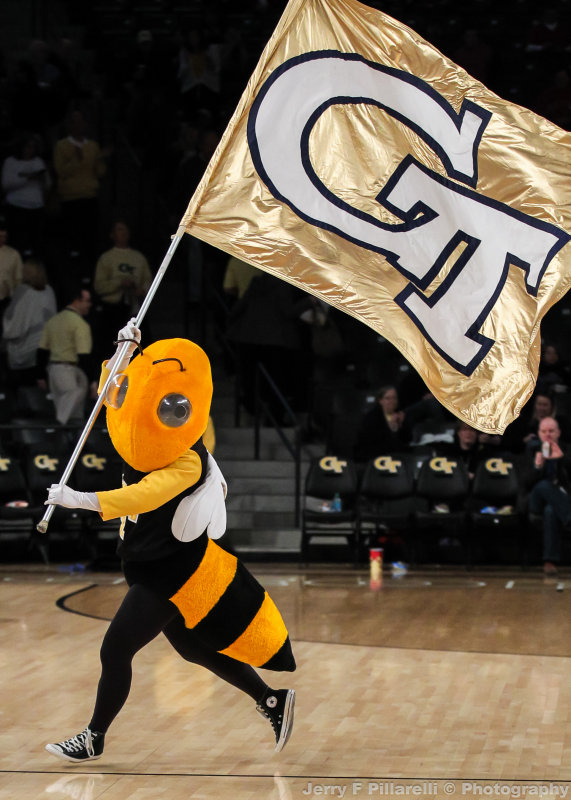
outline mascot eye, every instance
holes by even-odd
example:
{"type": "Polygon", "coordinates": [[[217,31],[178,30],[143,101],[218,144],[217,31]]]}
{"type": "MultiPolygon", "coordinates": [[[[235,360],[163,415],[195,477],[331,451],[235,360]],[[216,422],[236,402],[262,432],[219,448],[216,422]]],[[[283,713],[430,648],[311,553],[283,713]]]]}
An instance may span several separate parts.
{"type": "Polygon", "coordinates": [[[158,416],[161,422],[169,427],[174,428],[184,425],[190,417],[192,412],[192,407],[190,401],[182,394],[173,393],[164,397],[160,402],[157,411],[158,416]]]}
{"type": "Polygon", "coordinates": [[[123,405],[128,388],[128,377],[124,374],[119,374],[114,376],[106,392],[105,398],[109,406],[118,409],[123,405]]]}

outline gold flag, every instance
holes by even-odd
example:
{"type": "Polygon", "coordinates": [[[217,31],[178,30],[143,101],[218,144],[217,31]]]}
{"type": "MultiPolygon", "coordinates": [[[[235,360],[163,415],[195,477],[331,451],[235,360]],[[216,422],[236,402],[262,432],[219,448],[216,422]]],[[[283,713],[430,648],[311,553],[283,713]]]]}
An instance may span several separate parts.
{"type": "Polygon", "coordinates": [[[568,291],[571,271],[571,135],[528,110],[499,98],[405,25],[355,0],[291,0],[267,45],[179,228],[308,292],[357,318],[391,341],[414,366],[438,400],[461,419],[485,432],[502,433],[533,392],[539,361],[539,323],[549,308],[568,291]]]}

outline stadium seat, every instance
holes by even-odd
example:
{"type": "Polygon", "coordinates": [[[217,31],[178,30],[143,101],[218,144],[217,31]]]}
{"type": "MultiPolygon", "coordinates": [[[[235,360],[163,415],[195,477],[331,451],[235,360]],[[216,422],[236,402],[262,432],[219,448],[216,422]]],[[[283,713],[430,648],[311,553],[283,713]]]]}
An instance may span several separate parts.
{"type": "Polygon", "coordinates": [[[21,421],[12,429],[11,438],[13,446],[23,455],[29,451],[57,453],[60,457],[72,452],[72,440],[69,431],[55,424],[49,425],[30,420],[28,421],[21,421]]]}
{"type": "Polygon", "coordinates": [[[420,545],[425,543],[428,536],[438,535],[451,542],[455,546],[461,543],[466,549],[467,527],[467,514],[464,505],[469,489],[469,478],[467,468],[460,459],[453,460],[443,456],[435,456],[424,462],[418,475],[416,493],[418,500],[424,504],[425,508],[414,512],[415,526],[415,547],[420,549],[420,545]]]}
{"type": "Polygon", "coordinates": [[[391,539],[402,538],[406,553],[405,558],[410,561],[414,560],[411,551],[412,538],[411,534],[413,526],[415,457],[409,454],[394,453],[380,456],[367,462],[360,484],[357,504],[358,512],[358,544],[362,545],[365,535],[366,525],[375,538],[371,540],[371,545],[375,544],[380,534],[391,539]]]}
{"type": "Polygon", "coordinates": [[[91,430],[85,444],[84,452],[92,448],[101,456],[104,456],[109,459],[117,459],[118,456],[110,437],[108,430],[106,426],[96,425],[91,430]]]}
{"type": "MultiPolygon", "coordinates": [[[[64,445],[58,446],[55,441],[46,440],[39,444],[35,443],[26,448],[23,463],[26,479],[30,495],[31,510],[35,523],[41,519],[46,509],[45,503],[50,485],[59,482],[66,465],[68,453],[64,445]]],[[[63,534],[64,538],[68,538],[72,534],[74,539],[83,539],[81,517],[77,509],[68,509],[57,506],[54,511],[47,534],[37,534],[36,543],[45,562],[49,564],[49,548],[50,540],[54,534],[63,534]]]]}
{"type": "Polygon", "coordinates": [[[0,391],[0,424],[5,424],[9,423],[12,419],[14,411],[12,398],[8,392],[4,391],[0,391]]]}
{"type": "MultiPolygon", "coordinates": [[[[94,492],[120,488],[122,480],[122,462],[112,446],[110,452],[104,437],[102,441],[104,446],[98,447],[91,445],[92,434],[88,439],[71,476],[70,484],[74,489],[84,492],[94,492]]],[[[100,555],[100,545],[103,538],[117,538],[120,522],[116,519],[104,522],[98,514],[92,511],[79,509],[77,512],[82,524],[83,541],[92,559],[97,559],[100,555]]]]}
{"type": "Polygon", "coordinates": [[[51,421],[55,421],[55,407],[51,395],[37,386],[19,386],[16,392],[16,408],[18,416],[29,417],[40,420],[51,421]]]}
{"type": "Polygon", "coordinates": [[[33,542],[34,518],[31,510],[30,495],[24,474],[17,460],[6,453],[0,452],[0,536],[6,536],[12,539],[22,539],[26,541],[29,550],[33,542]]]}
{"type": "Polygon", "coordinates": [[[520,562],[523,568],[525,563],[527,543],[526,529],[523,518],[517,507],[520,488],[514,457],[504,455],[489,458],[480,462],[477,467],[472,488],[470,502],[473,509],[470,513],[471,533],[469,540],[469,563],[472,563],[475,552],[481,554],[485,546],[497,544],[500,539],[513,545],[517,548],[520,562]]]}
{"type": "Polygon", "coordinates": [[[309,546],[312,539],[318,537],[344,537],[352,550],[356,564],[358,556],[356,502],[357,488],[357,475],[355,466],[351,460],[332,455],[312,460],[306,477],[304,505],[302,512],[302,530],[300,554],[300,561],[307,563],[309,546]],[[338,511],[332,510],[331,504],[337,493],[342,503],[342,510],[338,511]]]}

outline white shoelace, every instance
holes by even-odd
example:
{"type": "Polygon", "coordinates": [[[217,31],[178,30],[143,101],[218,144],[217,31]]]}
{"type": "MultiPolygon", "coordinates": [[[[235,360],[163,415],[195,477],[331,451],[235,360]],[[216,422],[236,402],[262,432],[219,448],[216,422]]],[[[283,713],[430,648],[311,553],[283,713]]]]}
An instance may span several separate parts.
{"type": "Polygon", "coordinates": [[[91,729],[87,728],[84,731],[71,738],[60,743],[60,746],[69,752],[77,752],[84,748],[89,756],[93,756],[94,752],[92,734],[91,729]]]}

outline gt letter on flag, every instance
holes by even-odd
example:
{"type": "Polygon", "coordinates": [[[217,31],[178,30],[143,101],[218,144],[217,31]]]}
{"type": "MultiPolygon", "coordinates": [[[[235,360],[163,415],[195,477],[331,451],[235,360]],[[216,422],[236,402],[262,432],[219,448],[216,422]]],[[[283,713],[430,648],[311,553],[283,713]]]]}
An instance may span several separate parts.
{"type": "Polygon", "coordinates": [[[461,419],[484,431],[501,433],[533,392],[539,360],[539,325],[546,312],[569,288],[571,272],[571,135],[529,111],[500,99],[407,27],[384,14],[352,0],[291,0],[268,44],[180,225],[183,230],[311,293],[362,321],[391,341],[415,367],[438,400],[461,419]]]}

